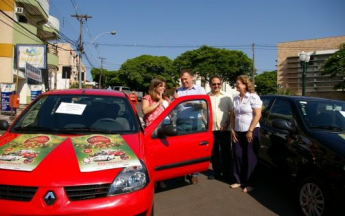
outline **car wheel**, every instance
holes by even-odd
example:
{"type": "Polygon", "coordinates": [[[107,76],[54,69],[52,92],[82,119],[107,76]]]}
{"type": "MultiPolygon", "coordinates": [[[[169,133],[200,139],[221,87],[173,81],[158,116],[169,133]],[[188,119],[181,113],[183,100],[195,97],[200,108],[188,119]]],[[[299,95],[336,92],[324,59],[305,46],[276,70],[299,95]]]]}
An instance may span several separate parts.
{"type": "Polygon", "coordinates": [[[317,216],[326,215],[329,207],[329,197],[324,185],[322,182],[314,177],[307,177],[302,180],[299,185],[298,191],[299,205],[300,209],[304,215],[313,216],[317,216]]]}

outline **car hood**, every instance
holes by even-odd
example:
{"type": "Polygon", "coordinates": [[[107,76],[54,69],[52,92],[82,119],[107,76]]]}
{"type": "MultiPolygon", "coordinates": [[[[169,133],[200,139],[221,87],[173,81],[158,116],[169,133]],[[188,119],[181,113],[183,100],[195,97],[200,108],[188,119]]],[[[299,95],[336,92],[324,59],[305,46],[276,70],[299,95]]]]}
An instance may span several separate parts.
{"type": "MultiPolygon", "coordinates": [[[[88,165],[83,166],[81,163],[80,155],[73,144],[73,137],[63,136],[58,136],[62,141],[58,143],[48,154],[44,156],[34,169],[30,170],[16,170],[5,168],[0,168],[0,184],[5,185],[33,186],[48,187],[57,187],[81,185],[100,184],[111,183],[122,169],[125,165],[118,167],[109,167],[99,170],[82,170],[82,167],[88,169],[88,165]]],[[[119,136],[124,140],[124,143],[128,143],[127,148],[132,152],[131,159],[135,158],[139,161],[137,155],[141,155],[139,153],[138,133],[134,135],[119,136]]],[[[6,146],[10,144],[13,145],[13,140],[10,142],[0,146],[1,153],[2,155],[6,146]]],[[[5,166],[11,161],[0,160],[0,166],[5,166]]],[[[98,165],[102,165],[112,162],[106,161],[97,161],[98,165]]],[[[17,161],[13,161],[13,163],[24,163],[22,159],[17,161]]],[[[18,136],[13,138],[18,138],[18,136]]]]}
{"type": "Polygon", "coordinates": [[[345,158],[345,134],[344,132],[340,133],[327,131],[316,130],[318,131],[312,131],[310,134],[311,137],[315,140],[322,144],[324,147],[329,149],[333,151],[337,154],[343,158],[345,158]]]}

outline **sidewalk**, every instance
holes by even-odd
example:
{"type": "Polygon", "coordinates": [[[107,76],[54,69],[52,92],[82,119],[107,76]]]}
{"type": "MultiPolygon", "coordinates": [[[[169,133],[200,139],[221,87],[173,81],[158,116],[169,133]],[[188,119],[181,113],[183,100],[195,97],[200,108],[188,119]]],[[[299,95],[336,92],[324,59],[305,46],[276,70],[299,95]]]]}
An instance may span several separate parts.
{"type": "MultiPolygon", "coordinates": [[[[13,110],[12,115],[11,117],[11,112],[9,111],[7,112],[1,111],[0,118],[0,120],[5,120],[11,125],[16,117],[18,116],[27,105],[28,104],[20,104],[19,108],[17,110],[16,115],[14,111],[13,110]]],[[[2,135],[5,131],[0,130],[0,135],[2,135]]]]}
{"type": "Polygon", "coordinates": [[[13,112],[12,116],[11,117],[11,112],[1,112],[0,119],[1,120],[5,120],[10,123],[12,123],[12,122],[17,115],[13,112]]]}

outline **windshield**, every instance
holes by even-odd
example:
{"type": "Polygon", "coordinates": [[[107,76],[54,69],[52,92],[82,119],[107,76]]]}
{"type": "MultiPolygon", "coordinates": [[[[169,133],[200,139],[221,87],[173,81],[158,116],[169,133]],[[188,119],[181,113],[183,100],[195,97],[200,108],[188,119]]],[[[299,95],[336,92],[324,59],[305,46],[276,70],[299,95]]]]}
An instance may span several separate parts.
{"type": "Polygon", "coordinates": [[[119,134],[136,132],[138,129],[138,124],[134,117],[134,113],[128,101],[124,98],[105,96],[81,95],[48,95],[42,97],[29,107],[25,113],[17,120],[11,129],[12,132],[23,133],[41,133],[64,134],[84,134],[97,133],[108,134],[121,133],[119,134]]]}
{"type": "Polygon", "coordinates": [[[341,101],[308,101],[302,100],[298,102],[298,106],[299,110],[303,117],[304,121],[309,128],[330,129],[345,129],[345,103],[341,101]]]}

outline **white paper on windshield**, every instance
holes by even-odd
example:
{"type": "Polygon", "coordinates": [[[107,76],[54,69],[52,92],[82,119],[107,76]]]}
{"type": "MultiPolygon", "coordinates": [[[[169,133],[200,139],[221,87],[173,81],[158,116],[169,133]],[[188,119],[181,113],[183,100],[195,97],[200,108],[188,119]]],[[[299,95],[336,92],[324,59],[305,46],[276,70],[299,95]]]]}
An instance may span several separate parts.
{"type": "Polygon", "coordinates": [[[56,111],[56,113],[71,114],[78,115],[82,115],[82,114],[86,107],[86,104],[84,104],[68,103],[62,102],[56,111]]]}

